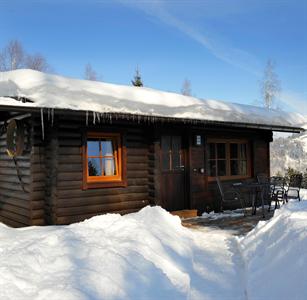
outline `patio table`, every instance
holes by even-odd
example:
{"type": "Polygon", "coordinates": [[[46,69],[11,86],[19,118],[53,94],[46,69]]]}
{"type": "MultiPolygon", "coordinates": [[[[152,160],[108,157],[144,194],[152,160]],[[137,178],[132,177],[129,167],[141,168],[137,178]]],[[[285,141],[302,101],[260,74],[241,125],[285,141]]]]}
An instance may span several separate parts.
{"type": "Polygon", "coordinates": [[[264,201],[265,201],[264,197],[267,190],[270,186],[270,184],[268,183],[261,183],[255,182],[249,183],[243,182],[245,183],[240,182],[238,183],[233,183],[233,185],[232,185],[234,188],[240,190],[238,191],[241,195],[243,189],[248,191],[250,198],[252,201],[252,215],[256,215],[257,200],[257,196],[259,193],[261,202],[262,208],[262,212],[263,218],[265,218],[265,214],[264,201]]]}

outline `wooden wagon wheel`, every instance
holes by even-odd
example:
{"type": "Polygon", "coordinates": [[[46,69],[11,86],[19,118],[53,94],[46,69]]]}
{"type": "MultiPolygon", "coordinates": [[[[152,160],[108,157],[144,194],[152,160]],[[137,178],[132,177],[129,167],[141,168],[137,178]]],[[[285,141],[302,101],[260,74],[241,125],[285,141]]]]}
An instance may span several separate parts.
{"type": "Polygon", "coordinates": [[[6,140],[7,144],[7,152],[10,157],[14,157],[23,155],[24,145],[24,127],[22,121],[13,119],[9,123],[7,127],[7,136],[6,140]]]}

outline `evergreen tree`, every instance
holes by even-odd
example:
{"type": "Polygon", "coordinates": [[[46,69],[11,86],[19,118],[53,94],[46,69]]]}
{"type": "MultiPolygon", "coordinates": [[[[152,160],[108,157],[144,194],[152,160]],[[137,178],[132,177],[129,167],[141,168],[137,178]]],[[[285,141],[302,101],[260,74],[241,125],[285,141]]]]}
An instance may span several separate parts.
{"type": "Polygon", "coordinates": [[[132,85],[138,87],[142,87],[143,85],[143,84],[140,73],[138,68],[136,68],[136,72],[134,78],[135,79],[131,81],[132,85]]]}

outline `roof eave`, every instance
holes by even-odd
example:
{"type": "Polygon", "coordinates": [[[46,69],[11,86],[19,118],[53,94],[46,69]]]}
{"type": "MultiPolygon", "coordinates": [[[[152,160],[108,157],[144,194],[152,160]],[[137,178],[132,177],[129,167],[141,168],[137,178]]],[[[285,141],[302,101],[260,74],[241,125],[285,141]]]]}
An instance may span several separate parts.
{"type": "MultiPolygon", "coordinates": [[[[120,118],[126,119],[130,117],[131,119],[135,117],[138,118],[147,120],[151,118],[157,121],[161,121],[163,122],[167,121],[179,123],[187,123],[195,125],[212,125],[241,128],[245,128],[265,130],[294,133],[299,133],[305,131],[305,129],[300,127],[286,126],[267,124],[259,124],[239,122],[233,122],[209,120],[182,118],[168,117],[151,115],[137,115],[122,113],[109,112],[107,113],[101,113],[107,115],[115,115],[120,118]]],[[[0,109],[6,111],[27,112],[40,112],[41,109],[50,109],[52,108],[40,107],[12,106],[0,105],[0,109]]],[[[59,114],[63,113],[64,114],[70,113],[75,114],[83,114],[86,112],[79,110],[63,109],[55,108],[54,110],[59,114]]]]}

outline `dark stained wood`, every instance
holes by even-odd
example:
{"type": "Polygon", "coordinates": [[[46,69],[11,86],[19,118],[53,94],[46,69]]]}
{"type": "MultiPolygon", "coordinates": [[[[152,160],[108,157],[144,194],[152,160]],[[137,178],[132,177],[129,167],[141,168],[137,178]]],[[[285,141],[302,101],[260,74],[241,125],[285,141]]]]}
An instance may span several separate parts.
{"type": "MultiPolygon", "coordinates": [[[[223,139],[248,139],[251,147],[251,173],[249,177],[243,180],[254,180],[258,173],[269,173],[269,144],[272,139],[272,131],[251,129],[217,127],[212,125],[206,127],[189,124],[171,123],[155,124],[150,122],[138,124],[137,122],[113,119],[111,124],[105,120],[100,123],[85,125],[85,119],[72,114],[63,114],[55,115],[53,127],[45,114],[45,131],[43,140],[40,113],[34,113],[27,120],[26,142],[29,146],[22,156],[18,157],[18,161],[22,180],[29,193],[25,193],[21,188],[14,163],[6,153],[6,142],[5,135],[0,136],[0,221],[15,227],[32,225],[67,224],[84,220],[98,214],[103,214],[108,212],[124,214],[137,211],[148,204],[155,205],[160,205],[170,210],[185,209],[197,209],[199,213],[218,208],[218,201],[219,197],[215,181],[209,182],[207,174],[206,140],[210,138],[223,139]],[[112,186],[101,188],[82,190],[83,171],[82,148],[83,134],[88,131],[115,132],[125,132],[125,143],[126,159],[124,171],[126,172],[126,184],[120,187],[112,186]],[[182,134],[185,171],[168,173],[161,171],[161,135],[182,134]],[[195,145],[194,138],[196,134],[202,136],[203,144],[199,146],[195,145]]],[[[231,178],[223,183],[227,185],[237,180],[231,178]]],[[[6,115],[12,116],[11,112],[6,115]]]]}

